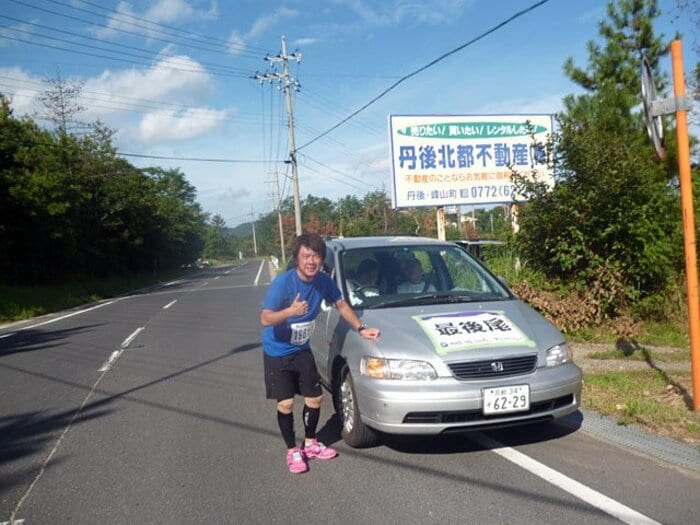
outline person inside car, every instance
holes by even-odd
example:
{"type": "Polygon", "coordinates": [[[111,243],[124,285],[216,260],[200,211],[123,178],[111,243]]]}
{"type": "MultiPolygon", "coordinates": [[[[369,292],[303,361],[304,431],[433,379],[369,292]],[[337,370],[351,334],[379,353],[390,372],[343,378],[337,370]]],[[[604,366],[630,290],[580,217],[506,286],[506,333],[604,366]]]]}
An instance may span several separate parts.
{"type": "Polygon", "coordinates": [[[363,303],[363,299],[369,295],[379,295],[378,279],[379,269],[379,264],[373,259],[367,258],[362,260],[358,266],[356,274],[353,280],[348,279],[347,283],[350,303],[355,306],[363,303]]]}
{"type": "Polygon", "coordinates": [[[425,279],[423,273],[423,268],[421,263],[416,257],[407,261],[405,270],[407,278],[407,281],[400,283],[397,288],[397,293],[416,293],[435,292],[436,288],[425,279]]]}

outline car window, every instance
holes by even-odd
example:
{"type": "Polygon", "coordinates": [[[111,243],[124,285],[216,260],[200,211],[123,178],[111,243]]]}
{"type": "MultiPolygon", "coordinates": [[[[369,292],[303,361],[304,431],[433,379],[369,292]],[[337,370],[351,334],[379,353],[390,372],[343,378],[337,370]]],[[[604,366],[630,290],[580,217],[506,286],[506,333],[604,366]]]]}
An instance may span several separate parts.
{"type": "Polygon", "coordinates": [[[340,275],[346,297],[353,307],[383,307],[407,304],[414,298],[429,303],[433,300],[437,303],[453,300],[493,300],[510,298],[508,290],[475,260],[456,245],[381,246],[343,251],[340,255],[342,273],[340,275]]]}
{"type": "Polygon", "coordinates": [[[509,295],[503,286],[478,264],[461,250],[457,249],[446,249],[441,252],[442,258],[446,266],[450,277],[452,289],[476,294],[496,297],[509,295]]]}

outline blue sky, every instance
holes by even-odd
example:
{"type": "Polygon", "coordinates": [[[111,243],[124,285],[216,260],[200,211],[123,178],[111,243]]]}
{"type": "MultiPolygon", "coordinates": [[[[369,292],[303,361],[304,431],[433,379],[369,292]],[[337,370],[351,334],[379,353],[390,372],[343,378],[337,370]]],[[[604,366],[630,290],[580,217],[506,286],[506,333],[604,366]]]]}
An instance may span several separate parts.
{"type": "MultiPolygon", "coordinates": [[[[57,75],[83,82],[84,121],[99,119],[117,131],[115,142],[120,152],[140,155],[256,161],[231,163],[128,158],[135,166],[179,167],[196,188],[203,210],[222,216],[230,227],[273,210],[276,176],[283,198],[292,194],[286,160],[288,151],[285,102],[277,84],[260,83],[250,77],[270,66],[263,58],[280,53],[282,34],[286,35],[289,54],[298,49],[303,60],[289,64],[301,87],[293,99],[301,197],[309,194],[334,200],[345,195],[392,188],[387,119],[389,114],[503,114],[554,113],[561,109],[561,97],[579,90],[563,73],[563,62],[571,55],[581,67],[587,63],[586,42],[598,39],[597,23],[605,17],[606,0],[552,0],[407,81],[337,130],[305,146],[400,78],[536,3],[532,0],[294,0],[280,1],[144,0],[125,2],[102,0],[4,0],[0,20],[0,91],[11,95],[16,116],[38,110],[37,96],[45,79],[57,75]]],[[[670,40],[677,30],[683,35],[686,72],[696,60],[698,29],[676,0],[660,0],[656,30],[670,40]]]]}

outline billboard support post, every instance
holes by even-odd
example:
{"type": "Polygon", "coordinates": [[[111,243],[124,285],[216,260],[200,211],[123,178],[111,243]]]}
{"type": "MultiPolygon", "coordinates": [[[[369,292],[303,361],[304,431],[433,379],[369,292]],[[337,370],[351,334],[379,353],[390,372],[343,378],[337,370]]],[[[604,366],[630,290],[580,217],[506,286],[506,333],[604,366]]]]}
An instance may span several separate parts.
{"type": "Polygon", "coordinates": [[[439,240],[446,240],[445,215],[445,207],[438,207],[436,211],[437,232],[439,240]]]}

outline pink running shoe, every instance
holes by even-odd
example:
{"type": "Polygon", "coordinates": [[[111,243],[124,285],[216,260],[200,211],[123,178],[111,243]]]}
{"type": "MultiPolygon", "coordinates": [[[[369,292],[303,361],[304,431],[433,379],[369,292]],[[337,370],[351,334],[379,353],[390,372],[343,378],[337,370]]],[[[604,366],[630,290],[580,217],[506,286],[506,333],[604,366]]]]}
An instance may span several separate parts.
{"type": "Polygon", "coordinates": [[[309,444],[305,444],[303,449],[305,454],[307,458],[312,459],[310,458],[327,459],[331,459],[337,456],[337,453],[334,449],[327,447],[322,443],[315,439],[309,444]]]}
{"type": "Polygon", "coordinates": [[[308,467],[304,451],[299,448],[295,448],[287,451],[287,461],[288,467],[291,473],[299,474],[308,471],[308,467]]]}

